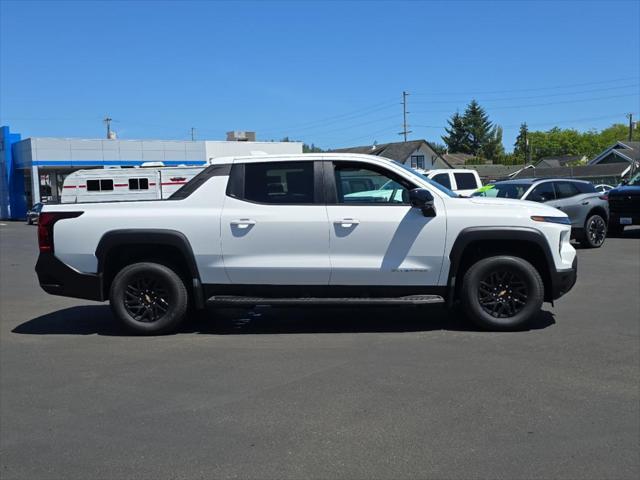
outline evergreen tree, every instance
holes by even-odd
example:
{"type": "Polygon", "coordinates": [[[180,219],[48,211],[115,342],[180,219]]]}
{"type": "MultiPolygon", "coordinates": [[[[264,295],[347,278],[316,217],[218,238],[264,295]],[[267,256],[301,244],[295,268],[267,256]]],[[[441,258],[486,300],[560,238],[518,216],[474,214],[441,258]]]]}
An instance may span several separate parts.
{"type": "Polygon", "coordinates": [[[505,152],[504,147],[502,141],[503,134],[503,130],[501,126],[496,125],[492,130],[489,136],[489,140],[487,142],[482,148],[482,153],[485,158],[496,161],[497,160],[504,156],[505,152]]]}
{"type": "Polygon", "coordinates": [[[492,136],[493,132],[492,123],[489,121],[488,116],[484,110],[475,99],[470,102],[465,111],[463,118],[464,129],[467,133],[466,144],[466,150],[473,155],[477,156],[481,154],[484,147],[488,146],[492,141],[492,136]]]}
{"type": "Polygon", "coordinates": [[[448,152],[453,153],[468,153],[466,141],[467,141],[467,134],[463,118],[457,111],[448,121],[449,127],[445,128],[447,135],[441,137],[447,147],[448,152]]]}
{"type": "Polygon", "coordinates": [[[529,131],[526,122],[521,124],[520,129],[518,135],[514,144],[514,149],[513,154],[520,159],[526,161],[527,146],[526,144],[528,136],[529,131]]]}

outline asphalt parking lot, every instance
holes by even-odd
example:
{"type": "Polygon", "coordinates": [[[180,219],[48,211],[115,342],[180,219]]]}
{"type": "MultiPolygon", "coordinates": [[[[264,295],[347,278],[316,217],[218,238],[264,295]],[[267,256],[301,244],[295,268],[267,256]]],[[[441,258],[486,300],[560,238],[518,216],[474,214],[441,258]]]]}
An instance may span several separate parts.
{"type": "Polygon", "coordinates": [[[633,479],[640,475],[640,229],[627,231],[624,238],[610,239],[600,250],[579,250],[579,279],[574,290],[544,311],[529,332],[493,333],[478,331],[461,318],[438,307],[402,308],[221,310],[214,313],[215,322],[205,319],[192,320],[178,335],[146,338],[128,336],[112,322],[108,305],[50,296],[40,290],[33,269],[37,253],[35,228],[18,223],[0,224],[1,277],[0,282],[0,438],[2,479],[171,478],[532,478],[633,479]]]}

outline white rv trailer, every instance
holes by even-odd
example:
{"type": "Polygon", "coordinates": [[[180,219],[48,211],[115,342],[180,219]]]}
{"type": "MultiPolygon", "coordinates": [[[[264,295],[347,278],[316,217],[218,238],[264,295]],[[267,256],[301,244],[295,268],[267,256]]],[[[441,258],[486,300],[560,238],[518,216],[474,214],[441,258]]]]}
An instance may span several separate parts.
{"type": "Polygon", "coordinates": [[[204,167],[166,167],[155,164],[146,166],[131,168],[111,168],[78,170],[68,175],[64,181],[61,198],[61,203],[82,203],[166,199],[196,175],[202,171],[204,167]]]}

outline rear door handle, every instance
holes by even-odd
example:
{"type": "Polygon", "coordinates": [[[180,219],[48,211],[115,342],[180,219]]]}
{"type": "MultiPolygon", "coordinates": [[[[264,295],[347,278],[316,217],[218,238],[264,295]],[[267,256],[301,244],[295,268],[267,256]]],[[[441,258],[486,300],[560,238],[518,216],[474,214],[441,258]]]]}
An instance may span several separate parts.
{"type": "Polygon", "coordinates": [[[344,228],[350,228],[360,223],[357,219],[349,218],[345,218],[343,219],[334,221],[334,224],[339,225],[344,228]]]}
{"type": "Polygon", "coordinates": [[[587,201],[584,201],[583,200],[582,205],[587,205],[591,202],[587,201]]]}
{"type": "Polygon", "coordinates": [[[240,219],[236,220],[233,220],[230,222],[232,226],[243,229],[249,228],[251,226],[256,224],[257,223],[253,220],[249,219],[240,219]]]}

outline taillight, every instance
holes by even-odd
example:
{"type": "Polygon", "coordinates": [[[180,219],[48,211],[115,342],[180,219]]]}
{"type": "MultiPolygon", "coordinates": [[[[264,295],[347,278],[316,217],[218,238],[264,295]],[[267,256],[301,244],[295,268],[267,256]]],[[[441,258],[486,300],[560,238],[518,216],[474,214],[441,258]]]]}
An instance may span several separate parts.
{"type": "Polygon", "coordinates": [[[53,240],[53,228],[55,223],[59,220],[67,218],[74,218],[80,216],[84,212],[78,211],[73,211],[69,212],[43,212],[39,215],[38,222],[38,240],[40,252],[49,252],[53,253],[54,249],[53,240]]]}
{"type": "Polygon", "coordinates": [[[606,193],[598,197],[599,199],[603,200],[608,201],[608,193],[607,195],[606,193]]]}

